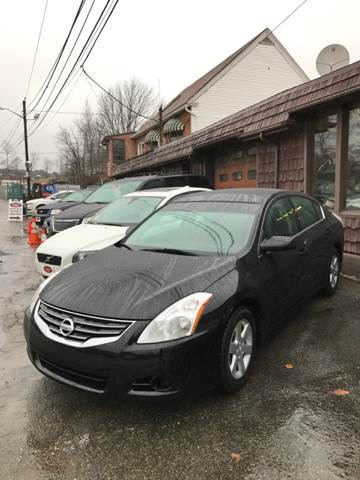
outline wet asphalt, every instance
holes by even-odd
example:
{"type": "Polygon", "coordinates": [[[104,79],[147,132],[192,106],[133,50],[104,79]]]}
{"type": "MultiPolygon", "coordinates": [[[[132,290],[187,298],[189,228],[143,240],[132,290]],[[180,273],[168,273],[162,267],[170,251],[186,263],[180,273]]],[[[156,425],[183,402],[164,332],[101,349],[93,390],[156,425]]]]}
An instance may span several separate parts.
{"type": "Polygon", "coordinates": [[[122,402],[69,388],[44,377],[33,368],[27,358],[22,330],[23,312],[40,280],[34,268],[33,253],[28,247],[20,224],[6,222],[6,202],[0,201],[0,478],[34,480],[131,479],[217,479],[276,480],[282,479],[311,480],[360,479],[360,284],[343,278],[337,295],[330,299],[316,297],[276,330],[259,346],[252,376],[243,390],[235,396],[225,396],[212,392],[180,401],[158,404],[135,401],[122,402]],[[345,396],[333,393],[340,388],[345,396]]]}

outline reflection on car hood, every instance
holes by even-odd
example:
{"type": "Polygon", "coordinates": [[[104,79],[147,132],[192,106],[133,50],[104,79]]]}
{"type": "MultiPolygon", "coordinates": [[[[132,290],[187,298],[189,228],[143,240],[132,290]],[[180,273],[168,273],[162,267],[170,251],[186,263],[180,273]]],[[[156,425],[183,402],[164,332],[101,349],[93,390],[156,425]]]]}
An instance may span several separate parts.
{"type": "Polygon", "coordinates": [[[47,203],[44,207],[40,207],[42,211],[46,210],[50,213],[51,210],[56,209],[62,209],[64,210],[69,208],[74,207],[82,203],[80,202],[51,202],[51,204],[47,203]]]}
{"type": "Polygon", "coordinates": [[[72,208],[71,208],[55,216],[56,219],[81,219],[94,213],[98,211],[102,208],[106,206],[105,204],[88,203],[82,203],[72,208]]]}
{"type": "Polygon", "coordinates": [[[72,257],[75,252],[86,250],[99,250],[115,243],[121,239],[126,233],[127,227],[102,225],[88,224],[81,224],[60,232],[56,235],[50,237],[38,247],[37,252],[52,255],[60,256],[65,258],[69,255],[72,257]]]}
{"type": "Polygon", "coordinates": [[[143,251],[132,251],[122,248],[111,246],[62,271],[49,282],[40,295],[42,299],[52,305],[72,311],[86,314],[116,318],[140,320],[152,319],[168,306],[187,295],[196,292],[205,291],[207,287],[234,268],[236,262],[235,257],[185,256],[143,251]]]}

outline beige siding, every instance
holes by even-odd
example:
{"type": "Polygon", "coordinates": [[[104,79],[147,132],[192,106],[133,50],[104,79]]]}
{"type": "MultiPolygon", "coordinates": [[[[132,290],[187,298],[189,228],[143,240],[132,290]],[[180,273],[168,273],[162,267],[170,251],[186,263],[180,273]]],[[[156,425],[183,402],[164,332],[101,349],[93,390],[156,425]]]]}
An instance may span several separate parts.
{"type": "Polygon", "coordinates": [[[239,111],[255,103],[303,82],[303,80],[275,46],[271,44],[259,44],[244,58],[240,60],[223,74],[220,78],[198,97],[194,100],[195,106],[192,107],[192,132],[199,130],[231,114],[239,111]]]}

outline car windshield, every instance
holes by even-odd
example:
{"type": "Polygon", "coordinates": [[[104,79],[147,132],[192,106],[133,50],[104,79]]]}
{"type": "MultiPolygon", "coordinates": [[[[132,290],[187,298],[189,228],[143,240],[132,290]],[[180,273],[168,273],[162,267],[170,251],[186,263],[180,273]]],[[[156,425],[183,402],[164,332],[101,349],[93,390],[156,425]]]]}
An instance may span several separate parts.
{"type": "Polygon", "coordinates": [[[99,188],[88,197],[85,201],[85,203],[109,203],[115,200],[128,193],[135,191],[140,184],[141,184],[143,180],[124,180],[122,181],[118,181],[112,182],[105,184],[99,188]]]}
{"type": "Polygon", "coordinates": [[[66,202],[81,202],[85,200],[93,191],[94,190],[79,190],[81,191],[74,192],[70,194],[63,199],[66,202]]]}
{"type": "Polygon", "coordinates": [[[92,218],[90,223],[114,225],[135,225],[139,223],[150,214],[163,199],[163,197],[150,196],[138,197],[123,197],[113,202],[99,212],[92,218]]]}
{"type": "Polygon", "coordinates": [[[152,215],[129,236],[124,244],[133,249],[144,249],[164,251],[166,253],[185,253],[225,256],[235,254],[244,248],[248,242],[251,234],[260,208],[259,205],[235,202],[178,202],[167,205],[152,215]]]}

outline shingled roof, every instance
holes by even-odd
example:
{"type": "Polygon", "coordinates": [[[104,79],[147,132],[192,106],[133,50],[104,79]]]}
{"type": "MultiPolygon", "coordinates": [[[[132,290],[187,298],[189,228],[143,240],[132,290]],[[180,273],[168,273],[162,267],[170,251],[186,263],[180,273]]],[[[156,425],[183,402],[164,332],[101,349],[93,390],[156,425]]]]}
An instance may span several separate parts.
{"type": "MultiPolygon", "coordinates": [[[[269,28],[266,28],[236,51],[186,88],[178,95],[167,104],[163,110],[163,119],[165,120],[170,117],[181,109],[186,107],[196,95],[219,75],[234,61],[243,54],[246,55],[247,50],[255,47],[257,44],[266,39],[270,39],[282,52],[287,59],[298,72],[304,81],[308,80],[307,76],[291,56],[285,49],[274,35],[269,28]]],[[[157,113],[154,115],[155,121],[151,120],[145,122],[142,126],[133,136],[134,139],[143,134],[150,129],[157,125],[159,117],[157,113]]]]}
{"type": "Polygon", "coordinates": [[[187,137],[160,147],[139,157],[134,158],[114,167],[112,176],[118,176],[136,172],[152,166],[163,164],[186,157],[196,150],[235,137],[242,139],[253,136],[262,132],[268,132],[288,125],[291,115],[335,99],[360,92],[360,60],[348,66],[280,93],[225,118],[187,137]]]}

